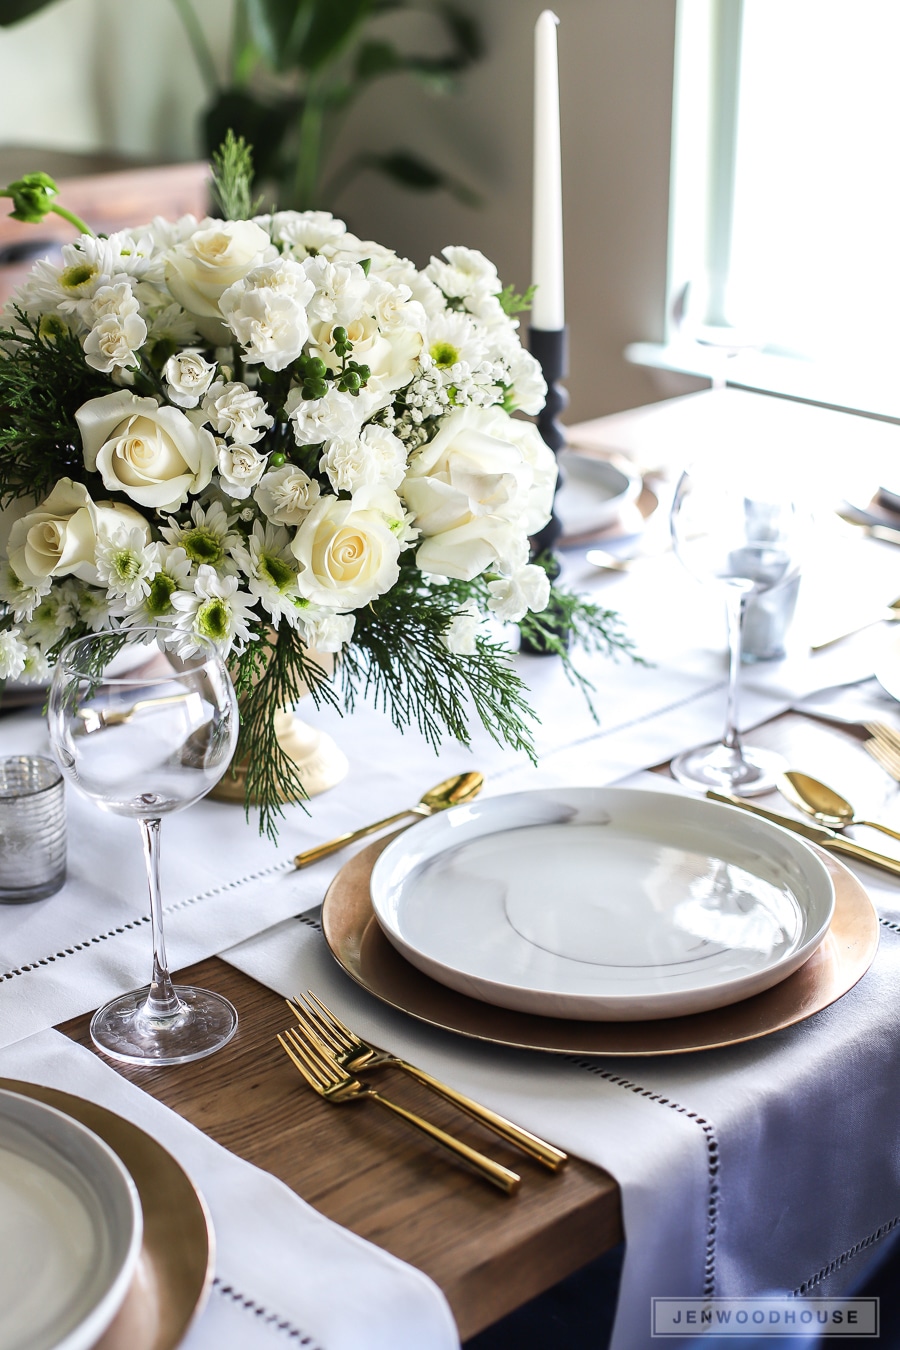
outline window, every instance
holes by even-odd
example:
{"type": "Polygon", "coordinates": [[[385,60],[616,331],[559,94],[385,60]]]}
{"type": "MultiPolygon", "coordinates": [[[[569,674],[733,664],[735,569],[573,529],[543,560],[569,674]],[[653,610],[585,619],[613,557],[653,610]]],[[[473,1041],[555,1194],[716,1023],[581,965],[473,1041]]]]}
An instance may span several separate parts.
{"type": "MultiPolygon", "coordinates": [[[[790,367],[801,384],[824,382],[833,392],[820,400],[900,416],[900,80],[900,3],[890,0],[679,0],[669,281],[673,344],[679,333],[727,348],[745,348],[791,359],[769,365],[790,383],[790,367]]],[[[760,387],[765,361],[754,362],[760,387]]]]}

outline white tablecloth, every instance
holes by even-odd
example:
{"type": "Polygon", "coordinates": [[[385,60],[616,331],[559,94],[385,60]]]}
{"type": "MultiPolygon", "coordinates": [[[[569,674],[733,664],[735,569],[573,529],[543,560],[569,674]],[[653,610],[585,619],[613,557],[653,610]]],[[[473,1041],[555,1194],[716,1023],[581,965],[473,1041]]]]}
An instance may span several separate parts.
{"type": "MultiPolygon", "coordinates": [[[[722,599],[693,582],[670,554],[623,576],[603,576],[578,557],[567,560],[568,581],[622,612],[646,664],[577,657],[595,684],[599,725],[554,659],[519,657],[519,669],[533,693],[539,766],[498,746],[478,727],[471,752],[451,742],[437,758],[416,730],[396,730],[385,715],[363,705],[349,718],[302,708],[304,716],[333,732],[350,758],[350,774],[342,785],[303,808],[289,808],[277,847],[261,837],[240,806],[208,800],[165,819],[162,834],[162,872],[170,962],[176,969],[215,953],[317,903],[344,856],[333,857],[299,873],[292,868],[292,855],[314,843],[412,804],[435,780],[475,766],[488,774],[487,792],[559,783],[607,784],[721,734],[726,680],[722,599]]],[[[149,920],[142,860],[135,822],[105,814],[69,789],[69,881],[59,894],[37,904],[0,907],[0,1046],[83,1012],[149,979],[149,920]]],[[[756,726],[816,689],[870,676],[877,654],[892,637],[881,628],[808,659],[797,626],[797,651],[784,661],[745,668],[741,705],[742,725],[756,726]]],[[[900,591],[900,549],[864,543],[852,549],[854,570],[882,600],[900,591]]],[[[17,713],[0,720],[0,754],[47,752],[46,725],[37,713],[17,713]]],[[[809,591],[808,609],[815,612],[815,590],[809,591]]]]}
{"type": "MultiPolygon", "coordinates": [[[[364,706],[343,722],[332,712],[309,716],[337,736],[351,761],[349,779],[330,794],[289,812],[277,848],[259,838],[238,807],[207,801],[167,819],[163,833],[163,879],[170,957],[175,968],[230,947],[229,959],[287,993],[308,982],[374,1034],[577,1153],[606,1165],[622,1184],[629,1249],[616,1334],[618,1350],[647,1344],[647,1295],[775,1287],[814,1285],[819,1292],[850,1277],[880,1227],[893,1221],[893,1135],[867,1127],[860,1103],[897,1115],[889,1084],[900,1079],[893,1062],[897,940],[889,927],[878,967],[858,991],[802,1029],[722,1057],[696,1056],[682,1062],[587,1063],[505,1053],[447,1036],[426,1035],[355,990],[333,967],[314,931],[290,918],[318,903],[342,856],[297,874],[289,861],[298,849],[413,802],[420,792],[449,773],[476,766],[487,772],[490,793],[559,782],[607,784],[721,733],[724,708],[724,623],[719,599],[700,590],[669,556],[615,578],[590,571],[577,557],[568,563],[569,580],[623,613],[648,666],[596,659],[581,662],[597,686],[598,726],[553,659],[519,658],[538,716],[539,768],[498,748],[479,730],[470,752],[451,744],[436,758],[415,731],[397,732],[383,716],[364,706]],[[789,1198],[812,1195],[839,1148],[845,1150],[837,1193],[847,1204],[807,1240],[789,1214],[789,1198]],[[774,1237],[759,1227],[775,1214],[774,1237]]],[[[147,979],[150,953],[144,882],[135,825],[100,812],[69,793],[70,879],[62,893],[36,905],[0,908],[0,1043],[2,1072],[52,1073],[90,1095],[120,1081],[116,1073],[45,1029],[147,979]]],[[[761,722],[818,689],[864,679],[888,637],[878,628],[809,659],[798,647],[788,660],[747,669],[740,716],[745,727],[761,722]]],[[[278,1298],[287,1285],[282,1266],[262,1269],[241,1241],[226,1186],[218,1216],[233,1263],[224,1279],[299,1328],[324,1327],[325,1350],[347,1343],[327,1320],[328,1283],[309,1281],[296,1302],[278,1298]]],[[[395,1306],[396,1344],[413,1324],[421,1350],[439,1350],[446,1342],[446,1318],[440,1294],[409,1269],[395,1306]],[[418,1298],[422,1322],[406,1318],[418,1298]]],[[[854,549],[856,573],[883,602],[900,592],[900,551],[867,544],[854,549]]],[[[0,720],[0,754],[30,752],[45,746],[44,726],[36,715],[20,714],[0,720]]],[[[191,1339],[192,1350],[251,1345],[211,1320],[225,1315],[216,1299],[191,1339]]],[[[259,1205],[259,1231],[300,1221],[287,1193],[269,1189],[259,1205]]],[[[165,1110],[125,1083],[117,1107],[137,1121],[169,1118],[165,1110]]],[[[383,1256],[348,1236],[355,1261],[376,1284],[385,1272],[383,1256]]],[[[215,1192],[218,1164],[204,1173],[215,1192]]],[[[822,602],[808,589],[809,613],[822,602]]]]}

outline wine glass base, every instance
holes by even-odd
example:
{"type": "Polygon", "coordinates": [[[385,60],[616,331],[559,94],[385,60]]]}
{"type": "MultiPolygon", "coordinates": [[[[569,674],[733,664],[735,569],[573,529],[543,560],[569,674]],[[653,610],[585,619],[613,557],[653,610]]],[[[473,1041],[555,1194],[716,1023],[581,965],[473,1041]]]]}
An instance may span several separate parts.
{"type": "Polygon", "coordinates": [[[786,770],[787,763],[779,754],[744,745],[740,750],[730,749],[721,742],[689,750],[677,756],[671,763],[671,772],[678,781],[687,786],[706,790],[710,789],[741,797],[760,795],[775,789],[778,776],[786,770]]]}
{"type": "Polygon", "coordinates": [[[237,1030],[238,1016],[232,1004],[225,998],[208,990],[176,985],[175,992],[181,1003],[181,1009],[169,1018],[154,1018],[146,1013],[147,987],[118,997],[96,1011],[90,1025],[90,1033],[95,1046],[110,1058],[125,1063],[139,1065],[173,1065],[186,1063],[208,1056],[227,1044],[237,1030]]]}

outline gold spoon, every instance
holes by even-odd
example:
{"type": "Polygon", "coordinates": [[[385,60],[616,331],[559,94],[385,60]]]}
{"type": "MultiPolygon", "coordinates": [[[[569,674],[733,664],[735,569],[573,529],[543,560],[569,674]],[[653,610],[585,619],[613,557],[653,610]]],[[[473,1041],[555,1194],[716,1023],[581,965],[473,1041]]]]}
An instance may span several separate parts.
{"type": "Polygon", "coordinates": [[[900,841],[900,832],[885,825],[856,816],[854,809],[848,801],[823,783],[801,772],[789,771],[779,776],[777,787],[780,793],[795,806],[810,816],[820,825],[839,830],[849,825],[865,825],[880,831],[900,841]]]}
{"type": "Polygon", "coordinates": [[[299,869],[319,860],[359,839],[389,826],[409,815],[426,817],[456,805],[467,802],[478,795],[484,784],[484,775],[479,772],[465,772],[444,780],[425,793],[416,805],[369,825],[341,835],[327,842],[300,853],[294,859],[295,867],[299,869]]]}

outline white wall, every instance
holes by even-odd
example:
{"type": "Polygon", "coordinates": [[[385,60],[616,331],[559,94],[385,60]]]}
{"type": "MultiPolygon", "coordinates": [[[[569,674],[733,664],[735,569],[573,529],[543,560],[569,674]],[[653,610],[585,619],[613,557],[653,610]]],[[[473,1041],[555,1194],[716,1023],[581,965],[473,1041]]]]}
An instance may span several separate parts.
{"type": "MultiPolygon", "coordinates": [[[[62,0],[14,27],[0,29],[0,144],[43,146],[75,151],[104,150],[163,162],[196,158],[198,152],[197,117],[206,97],[178,15],[170,0],[62,0]]],[[[196,8],[219,58],[225,50],[230,26],[231,0],[196,0],[196,8]]]]}
{"type": "MultiPolygon", "coordinates": [[[[626,365],[621,354],[626,342],[663,334],[675,0],[556,0],[560,29],[567,303],[571,342],[570,421],[652,401],[658,395],[646,372],[626,365]]],[[[470,210],[442,195],[409,194],[367,173],[337,203],[354,230],[392,245],[421,263],[447,243],[471,243],[495,259],[503,279],[525,289],[530,273],[532,33],[543,0],[468,0],[484,27],[489,56],[468,75],[461,96],[435,99],[407,80],[392,77],[366,92],[341,134],[337,150],[408,148],[426,153],[475,187],[486,200],[483,210],[470,210]]],[[[0,143],[51,145],[67,149],[106,149],[167,159],[189,159],[197,153],[196,116],[206,97],[170,0],[63,0],[36,19],[0,32],[0,143]]],[[[229,0],[197,0],[197,8],[219,56],[227,43],[229,0]]]]}

